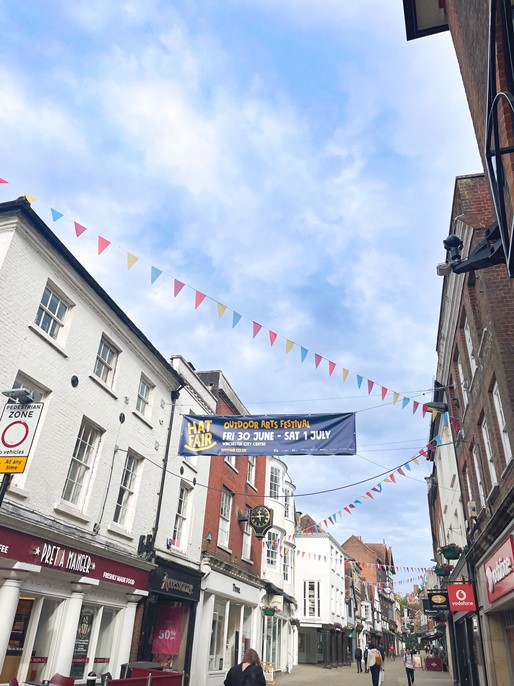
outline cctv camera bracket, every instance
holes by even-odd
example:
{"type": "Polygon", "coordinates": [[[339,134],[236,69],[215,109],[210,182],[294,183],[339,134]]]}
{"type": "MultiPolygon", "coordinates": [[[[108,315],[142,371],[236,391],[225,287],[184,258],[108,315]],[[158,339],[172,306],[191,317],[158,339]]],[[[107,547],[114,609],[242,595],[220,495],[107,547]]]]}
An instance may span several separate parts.
{"type": "Polygon", "coordinates": [[[485,232],[483,240],[479,243],[466,259],[462,260],[456,259],[452,260],[451,267],[453,272],[458,274],[490,267],[499,264],[506,263],[504,251],[499,229],[498,225],[495,221],[485,232]]]}

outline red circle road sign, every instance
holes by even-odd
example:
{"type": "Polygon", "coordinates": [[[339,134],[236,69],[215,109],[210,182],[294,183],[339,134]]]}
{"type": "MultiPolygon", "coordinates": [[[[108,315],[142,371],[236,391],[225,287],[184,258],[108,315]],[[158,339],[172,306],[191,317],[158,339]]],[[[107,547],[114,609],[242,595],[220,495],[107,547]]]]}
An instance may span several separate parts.
{"type": "Polygon", "coordinates": [[[15,448],[22,444],[26,439],[29,433],[29,428],[26,422],[21,421],[17,420],[8,425],[3,431],[1,435],[0,442],[7,448],[15,448]],[[20,432],[18,429],[10,430],[16,425],[20,425],[25,429],[20,432]],[[9,430],[11,436],[9,440],[18,441],[12,443],[8,442],[6,435],[9,430]]]}

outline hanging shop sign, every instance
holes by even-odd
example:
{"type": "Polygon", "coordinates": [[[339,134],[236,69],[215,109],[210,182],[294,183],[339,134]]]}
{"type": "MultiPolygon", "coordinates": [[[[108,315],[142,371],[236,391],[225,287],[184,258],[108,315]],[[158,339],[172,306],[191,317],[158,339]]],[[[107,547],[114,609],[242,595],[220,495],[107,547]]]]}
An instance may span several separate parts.
{"type": "Polygon", "coordinates": [[[427,592],[428,600],[428,608],[431,610],[437,610],[438,612],[447,611],[450,609],[447,589],[443,590],[437,589],[439,590],[430,590],[427,592]]]}
{"type": "Polygon", "coordinates": [[[447,587],[450,609],[453,612],[476,612],[476,603],[472,584],[466,583],[460,584],[451,584],[447,587]]]}
{"type": "Polygon", "coordinates": [[[484,572],[486,580],[486,585],[489,602],[493,602],[514,589],[514,563],[513,565],[514,553],[513,536],[509,535],[507,539],[497,548],[484,564],[484,572]]]}
{"type": "Polygon", "coordinates": [[[180,455],[202,454],[211,455],[351,455],[356,453],[355,413],[298,415],[202,416],[194,415],[184,415],[179,450],[180,455]]]}

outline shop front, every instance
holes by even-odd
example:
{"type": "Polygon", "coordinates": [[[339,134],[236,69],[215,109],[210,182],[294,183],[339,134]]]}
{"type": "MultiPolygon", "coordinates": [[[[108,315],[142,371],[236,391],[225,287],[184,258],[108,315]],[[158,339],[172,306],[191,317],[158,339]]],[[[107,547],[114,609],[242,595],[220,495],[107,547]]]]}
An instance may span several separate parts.
{"type": "Polygon", "coordinates": [[[482,621],[482,629],[484,636],[484,646],[488,679],[490,684],[514,683],[514,535],[511,529],[500,538],[498,543],[488,551],[481,562],[477,567],[477,585],[480,604],[483,608],[482,621]]]}
{"type": "Polygon", "coordinates": [[[52,532],[52,538],[45,538],[0,527],[0,614],[3,620],[0,626],[0,681],[5,682],[14,677],[21,681],[43,681],[57,672],[75,677],[77,681],[83,680],[91,670],[99,675],[108,672],[117,677],[123,663],[128,662],[137,604],[147,593],[150,565],[143,563],[138,567],[105,557],[88,550],[73,547],[52,532]]]}
{"type": "Polygon", "coordinates": [[[141,633],[138,652],[138,660],[152,662],[170,671],[182,673],[184,686],[190,683],[190,675],[197,604],[200,597],[200,582],[203,574],[198,570],[158,559],[158,567],[152,571],[150,577],[149,594],[143,615],[141,633]]]}
{"type": "Polygon", "coordinates": [[[263,607],[272,607],[277,608],[272,615],[264,609],[262,613],[263,624],[261,654],[263,661],[273,664],[275,671],[284,672],[290,672],[293,667],[294,643],[294,632],[290,621],[293,616],[296,603],[295,599],[284,592],[273,584],[268,582],[266,586],[267,595],[262,600],[263,607]]]}

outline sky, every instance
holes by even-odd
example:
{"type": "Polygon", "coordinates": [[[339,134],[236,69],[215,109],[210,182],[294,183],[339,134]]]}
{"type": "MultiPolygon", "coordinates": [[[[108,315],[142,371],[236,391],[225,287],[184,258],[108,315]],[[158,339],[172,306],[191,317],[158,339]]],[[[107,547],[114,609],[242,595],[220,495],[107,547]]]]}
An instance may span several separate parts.
{"type": "MultiPolygon", "coordinates": [[[[0,0],[3,39],[0,45],[0,178],[0,202],[31,194],[34,208],[165,357],[180,353],[199,370],[221,369],[249,411],[256,414],[357,412],[357,452],[356,456],[287,458],[286,462],[297,493],[296,508],[319,521],[341,511],[328,529],[340,543],[352,534],[392,546],[396,566],[425,567],[433,565],[425,480],[431,468],[424,460],[348,513],[343,510],[427,445],[430,423],[412,403],[430,401],[436,366],[435,346],[442,281],[434,269],[445,257],[441,241],[448,233],[455,176],[483,171],[449,33],[407,43],[401,0],[316,0],[120,0],[31,1],[16,3],[0,0]],[[112,242],[99,256],[98,235],[112,242]],[[393,404],[392,390],[411,401],[393,404]],[[73,220],[88,228],[77,239],[73,220]],[[127,253],[140,258],[129,271],[127,253]],[[208,297],[195,309],[196,292],[208,297]],[[187,285],[174,297],[176,280],[187,285]],[[253,321],[264,327],[253,338],[253,321]],[[219,320],[217,302],[228,308],[219,320]],[[53,222],[51,207],[64,215],[53,222]],[[296,343],[286,355],[285,339],[296,343]],[[268,330],[278,334],[271,347],[268,330]],[[316,369],[314,353],[324,358],[316,369]],[[327,360],[337,365],[330,376],[327,360]],[[233,328],[234,312],[242,317],[233,328]],[[302,363],[301,346],[309,351],[302,363]],[[376,381],[369,394],[367,380],[376,381]],[[342,369],[351,371],[344,383],[342,369]]],[[[399,592],[410,590],[412,572],[397,573],[399,592]]]]}

